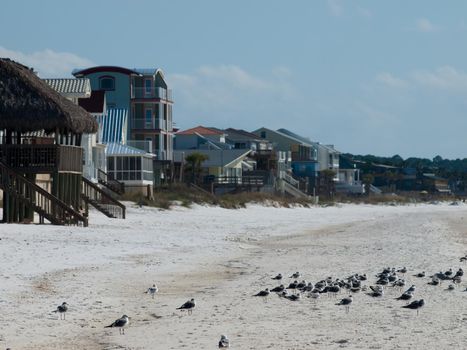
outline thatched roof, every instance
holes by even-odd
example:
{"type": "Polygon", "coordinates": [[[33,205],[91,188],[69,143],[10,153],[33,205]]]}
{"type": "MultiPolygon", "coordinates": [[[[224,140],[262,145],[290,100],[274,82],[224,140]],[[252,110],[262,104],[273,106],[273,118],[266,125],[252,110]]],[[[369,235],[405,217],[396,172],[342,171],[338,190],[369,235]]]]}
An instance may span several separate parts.
{"type": "Polygon", "coordinates": [[[24,132],[40,130],[53,131],[57,128],[64,129],[77,133],[97,133],[98,125],[94,118],[82,108],[62,96],[43,81],[29,68],[8,59],[0,58],[0,129],[7,129],[24,132]]]}

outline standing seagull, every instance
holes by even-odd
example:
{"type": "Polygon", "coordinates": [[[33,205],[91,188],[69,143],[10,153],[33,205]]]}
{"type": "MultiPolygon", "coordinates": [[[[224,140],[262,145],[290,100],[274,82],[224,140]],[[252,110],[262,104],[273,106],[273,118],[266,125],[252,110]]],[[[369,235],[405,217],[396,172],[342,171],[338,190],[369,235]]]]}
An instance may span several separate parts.
{"type": "Polygon", "coordinates": [[[347,313],[349,312],[350,304],[352,303],[353,299],[352,295],[351,295],[348,297],[344,298],[338,303],[335,305],[344,305],[347,313]]]}
{"type": "Polygon", "coordinates": [[[178,308],[177,309],[182,311],[186,310],[188,311],[188,315],[191,315],[194,308],[196,304],[194,298],[192,298],[192,299],[186,302],[181,306],[178,308]]]}
{"type": "Polygon", "coordinates": [[[62,319],[62,313],[63,315],[63,320],[65,320],[65,315],[68,310],[68,304],[65,302],[62,303],[62,304],[58,306],[56,310],[52,311],[55,313],[57,313],[57,311],[60,315],[60,319],[62,319]]]}
{"type": "Polygon", "coordinates": [[[221,335],[221,338],[218,344],[218,347],[221,348],[228,348],[230,347],[230,343],[228,338],[224,335],[221,335]]]}
{"type": "Polygon", "coordinates": [[[145,293],[148,294],[150,294],[154,300],[155,295],[158,291],[158,286],[157,288],[156,284],[153,284],[151,288],[150,286],[145,293]]]}
{"type": "Polygon", "coordinates": [[[413,302],[407,305],[401,307],[406,308],[417,310],[417,316],[419,313],[419,309],[424,306],[425,302],[424,303],[424,299],[420,299],[420,300],[413,301],[413,302]]]}
{"type": "Polygon", "coordinates": [[[281,280],[283,276],[282,275],[280,272],[279,274],[274,277],[270,278],[272,279],[275,280],[281,280]]]}
{"type": "Polygon", "coordinates": [[[122,317],[116,320],[111,324],[103,328],[112,328],[116,327],[119,328],[119,333],[125,335],[124,330],[129,324],[129,318],[127,315],[123,315],[122,317]]]}

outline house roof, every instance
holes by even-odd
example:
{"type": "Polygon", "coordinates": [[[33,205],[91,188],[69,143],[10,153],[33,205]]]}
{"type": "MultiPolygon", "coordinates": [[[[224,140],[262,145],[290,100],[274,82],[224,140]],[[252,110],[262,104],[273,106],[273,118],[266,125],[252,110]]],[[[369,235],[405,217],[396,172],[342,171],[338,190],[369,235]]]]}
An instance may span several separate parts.
{"type": "MultiPolygon", "coordinates": [[[[306,141],[306,142],[296,137],[291,135],[292,134],[298,136],[298,135],[291,133],[293,132],[285,133],[280,130],[289,131],[285,129],[274,130],[263,127],[252,132],[256,134],[259,133],[263,130],[265,130],[270,133],[274,133],[278,135],[289,139],[299,144],[301,144],[307,146],[312,146],[311,141],[306,141]]],[[[267,140],[267,136],[265,139],[267,140]]]]}
{"type": "Polygon", "coordinates": [[[95,133],[98,128],[97,122],[89,113],[61,95],[35,74],[32,69],[8,59],[0,58],[0,128],[25,132],[41,130],[54,131],[58,128],[69,130],[76,133],[95,133]]]}
{"type": "Polygon", "coordinates": [[[228,128],[223,131],[227,134],[228,139],[229,138],[239,140],[251,140],[258,141],[267,142],[267,140],[263,139],[257,135],[246,131],[241,129],[228,128]]]}
{"type": "Polygon", "coordinates": [[[162,70],[159,68],[135,68],[133,69],[136,73],[137,72],[142,75],[154,75],[158,73],[158,72],[162,74],[163,76],[162,70]]]}
{"type": "Polygon", "coordinates": [[[287,129],[283,128],[279,129],[276,131],[279,132],[293,138],[298,140],[308,145],[312,146],[313,144],[313,143],[309,138],[301,136],[287,129]]]}
{"type": "Polygon", "coordinates": [[[111,72],[124,74],[129,75],[139,75],[141,74],[133,70],[127,68],[115,66],[94,66],[96,67],[92,67],[84,69],[76,69],[72,71],[72,74],[76,77],[81,77],[89,74],[103,72],[111,72]]]}
{"type": "Polygon", "coordinates": [[[106,151],[106,155],[113,155],[144,156],[150,156],[152,155],[144,151],[131,146],[125,145],[118,143],[108,143],[107,146],[106,151]]]}
{"type": "Polygon", "coordinates": [[[90,80],[86,78],[56,78],[54,79],[44,79],[45,82],[62,95],[66,97],[79,97],[83,98],[91,96],[91,87],[90,80]]]}
{"type": "Polygon", "coordinates": [[[105,109],[105,91],[103,90],[93,90],[90,97],[88,98],[79,98],[78,101],[78,105],[80,106],[90,113],[100,114],[104,113],[105,109]]]}
{"type": "Polygon", "coordinates": [[[179,154],[184,153],[185,157],[193,153],[200,153],[208,156],[208,160],[204,161],[202,164],[203,167],[223,167],[227,168],[232,166],[236,161],[241,160],[247,156],[252,150],[239,149],[221,150],[207,150],[197,149],[195,150],[181,150],[173,151],[179,154]]]}
{"type": "Polygon", "coordinates": [[[209,128],[201,126],[198,126],[193,128],[181,131],[178,132],[177,135],[192,135],[196,134],[205,135],[224,135],[225,133],[212,128],[209,128]]]}

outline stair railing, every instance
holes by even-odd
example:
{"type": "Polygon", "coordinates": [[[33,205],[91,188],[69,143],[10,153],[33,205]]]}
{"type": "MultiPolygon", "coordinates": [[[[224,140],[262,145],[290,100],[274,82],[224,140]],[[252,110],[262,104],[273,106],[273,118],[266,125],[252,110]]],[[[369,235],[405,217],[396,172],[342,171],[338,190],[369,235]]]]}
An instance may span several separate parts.
{"type": "Polygon", "coordinates": [[[101,210],[100,210],[99,206],[105,209],[115,217],[119,217],[125,219],[126,213],[126,207],[121,203],[109,195],[95,184],[89,180],[84,177],[82,179],[83,188],[82,186],[82,193],[83,199],[105,214],[106,215],[108,214],[101,210]],[[98,206],[94,205],[96,202],[98,206]]]}
{"type": "Polygon", "coordinates": [[[7,193],[31,208],[41,216],[49,220],[52,224],[61,225],[71,224],[78,225],[82,223],[84,227],[88,226],[88,219],[79,212],[71,207],[61,200],[15,171],[2,162],[0,162],[0,183],[3,190],[7,193]]]}

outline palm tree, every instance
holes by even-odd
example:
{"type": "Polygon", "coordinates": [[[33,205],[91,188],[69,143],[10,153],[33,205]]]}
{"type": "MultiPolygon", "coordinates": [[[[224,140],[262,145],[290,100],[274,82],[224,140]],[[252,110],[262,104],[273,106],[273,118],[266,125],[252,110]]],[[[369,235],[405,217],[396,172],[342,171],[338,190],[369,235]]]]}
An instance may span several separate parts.
{"type": "Polygon", "coordinates": [[[185,157],[185,161],[189,164],[189,169],[191,170],[192,174],[192,182],[196,184],[198,181],[200,177],[201,173],[201,166],[203,162],[209,159],[210,158],[206,155],[198,152],[195,152],[185,157]]]}
{"type": "Polygon", "coordinates": [[[370,196],[370,187],[374,180],[374,176],[372,174],[368,173],[363,175],[362,180],[365,186],[365,189],[367,196],[370,196]]]}

